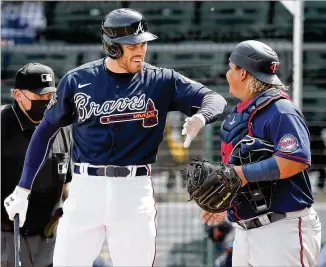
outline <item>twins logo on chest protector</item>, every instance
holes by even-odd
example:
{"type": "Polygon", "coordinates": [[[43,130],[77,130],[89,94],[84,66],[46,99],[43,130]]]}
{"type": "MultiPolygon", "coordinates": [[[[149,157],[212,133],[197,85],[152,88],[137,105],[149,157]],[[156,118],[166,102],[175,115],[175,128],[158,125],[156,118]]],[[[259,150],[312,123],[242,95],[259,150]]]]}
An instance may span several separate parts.
{"type": "Polygon", "coordinates": [[[145,93],[140,96],[134,96],[130,98],[120,98],[117,100],[108,100],[101,104],[98,104],[91,100],[91,96],[84,93],[78,93],[74,95],[74,100],[78,114],[78,121],[82,122],[88,119],[92,116],[100,117],[101,124],[106,124],[124,122],[129,121],[142,120],[142,124],[144,128],[155,127],[158,123],[158,111],[155,107],[154,101],[149,97],[146,103],[146,97],[145,93]],[[127,110],[130,112],[123,112],[127,110]]]}

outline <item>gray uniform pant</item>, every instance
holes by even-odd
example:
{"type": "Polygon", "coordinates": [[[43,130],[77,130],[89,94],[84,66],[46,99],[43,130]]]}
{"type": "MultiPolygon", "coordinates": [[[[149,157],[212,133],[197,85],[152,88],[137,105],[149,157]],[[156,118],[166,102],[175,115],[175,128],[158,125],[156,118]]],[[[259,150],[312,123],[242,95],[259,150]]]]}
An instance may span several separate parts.
{"type": "MultiPolygon", "coordinates": [[[[52,266],[53,260],[53,254],[55,242],[55,238],[46,238],[39,236],[30,236],[24,237],[22,236],[20,241],[21,249],[21,257],[22,267],[48,267],[52,266]]],[[[15,259],[14,242],[14,234],[11,232],[1,232],[1,267],[13,267],[15,259]]]]}

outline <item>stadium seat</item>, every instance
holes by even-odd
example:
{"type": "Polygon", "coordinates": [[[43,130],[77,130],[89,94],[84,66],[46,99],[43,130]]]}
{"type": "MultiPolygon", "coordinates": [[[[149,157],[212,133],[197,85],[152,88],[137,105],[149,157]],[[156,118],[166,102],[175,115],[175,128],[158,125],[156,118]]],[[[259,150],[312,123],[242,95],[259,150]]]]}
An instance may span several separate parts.
{"type": "Polygon", "coordinates": [[[41,53],[37,53],[39,52],[25,54],[23,53],[18,53],[10,52],[10,63],[9,67],[10,67],[9,71],[16,71],[24,65],[31,62],[36,62],[44,64],[50,66],[54,71],[56,76],[61,77],[68,71],[76,67],[77,65],[77,61],[78,53],[72,51],[64,53],[57,52],[41,53]]]}
{"type": "MultiPolygon", "coordinates": [[[[305,42],[311,42],[315,41],[319,42],[323,39],[325,39],[326,31],[326,1],[304,1],[304,36],[305,42]]],[[[287,32],[287,37],[292,38],[293,32],[293,17],[289,11],[284,7],[282,3],[276,1],[275,6],[275,10],[274,23],[275,29],[278,29],[278,31],[283,31],[283,33],[287,32]]],[[[279,37],[283,37],[280,34],[279,37]]]]}
{"type": "Polygon", "coordinates": [[[326,51],[306,51],[304,52],[303,63],[303,70],[304,74],[303,77],[306,78],[321,78],[325,79],[326,75],[326,51]]]}
{"type": "Polygon", "coordinates": [[[192,27],[192,22],[194,18],[195,12],[195,3],[187,1],[164,2],[160,1],[150,1],[146,2],[142,1],[133,1],[129,3],[129,8],[137,10],[144,15],[148,22],[150,31],[159,36],[160,40],[165,40],[169,39],[174,40],[179,40],[185,38],[192,27]]]}
{"type": "Polygon", "coordinates": [[[1,80],[1,105],[12,103],[11,94],[10,89],[13,89],[14,85],[14,84],[13,80],[5,82],[6,81],[1,80]]]}
{"type": "Polygon", "coordinates": [[[226,66],[226,52],[217,52],[213,53],[209,52],[201,52],[199,48],[197,51],[186,52],[181,50],[168,52],[169,53],[157,53],[156,65],[162,67],[172,68],[184,75],[190,78],[198,79],[202,80],[213,79],[217,79],[221,75],[225,76],[226,66]]]}
{"type": "Polygon", "coordinates": [[[250,38],[257,37],[259,32],[268,22],[268,17],[269,3],[261,1],[236,1],[238,2],[203,1],[200,8],[200,26],[203,38],[213,38],[218,40],[233,39],[238,39],[239,36],[247,39],[250,38]]]}
{"type": "Polygon", "coordinates": [[[326,2],[324,1],[305,1],[304,4],[304,20],[305,40],[308,41],[319,41],[322,39],[326,40],[325,39],[326,31],[326,2]]]}
{"type": "Polygon", "coordinates": [[[312,121],[317,120],[315,121],[326,119],[325,114],[326,110],[325,106],[326,98],[326,89],[324,85],[320,87],[316,85],[310,84],[303,84],[303,103],[302,110],[305,116],[308,121],[312,121]]]}
{"type": "Polygon", "coordinates": [[[278,1],[277,1],[273,3],[274,5],[274,10],[273,23],[274,33],[273,38],[292,40],[293,36],[293,18],[291,14],[286,8],[283,4],[278,1]]]}
{"type": "Polygon", "coordinates": [[[79,43],[92,43],[100,41],[100,32],[101,22],[106,14],[112,10],[121,7],[121,2],[115,1],[87,1],[79,2],[63,1],[65,2],[58,1],[55,8],[51,26],[50,24],[47,30],[51,33],[48,34],[49,38],[64,40],[68,42],[79,43]]]}
{"type": "Polygon", "coordinates": [[[293,17],[291,14],[282,3],[278,2],[275,3],[275,8],[274,23],[281,27],[284,26],[288,26],[292,27],[293,23],[293,17]]]}

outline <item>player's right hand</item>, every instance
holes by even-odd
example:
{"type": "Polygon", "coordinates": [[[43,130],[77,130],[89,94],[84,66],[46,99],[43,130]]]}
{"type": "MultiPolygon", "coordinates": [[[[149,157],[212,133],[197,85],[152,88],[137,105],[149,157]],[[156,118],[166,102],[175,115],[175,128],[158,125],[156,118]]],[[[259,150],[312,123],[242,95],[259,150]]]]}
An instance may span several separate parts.
{"type": "Polygon", "coordinates": [[[222,221],[225,217],[226,215],[226,211],[221,213],[210,213],[206,211],[203,211],[201,214],[202,223],[204,224],[211,225],[216,225],[222,221]]]}
{"type": "Polygon", "coordinates": [[[182,134],[182,135],[186,135],[186,139],[184,143],[184,148],[188,148],[190,145],[192,141],[197,135],[201,128],[205,126],[206,121],[204,116],[201,114],[196,114],[189,118],[184,119],[186,120],[185,124],[183,125],[182,134]]]}
{"type": "Polygon", "coordinates": [[[4,205],[9,217],[9,219],[13,221],[16,214],[18,214],[20,223],[19,227],[23,227],[26,217],[27,210],[28,206],[28,201],[30,193],[30,190],[27,190],[18,186],[17,185],[13,193],[8,196],[4,201],[4,205]]]}

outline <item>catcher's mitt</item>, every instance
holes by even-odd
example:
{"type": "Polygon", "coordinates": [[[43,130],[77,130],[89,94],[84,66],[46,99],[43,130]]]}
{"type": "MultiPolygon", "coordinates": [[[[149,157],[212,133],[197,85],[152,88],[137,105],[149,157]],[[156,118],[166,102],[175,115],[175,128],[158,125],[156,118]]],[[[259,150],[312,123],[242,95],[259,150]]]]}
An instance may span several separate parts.
{"type": "Polygon", "coordinates": [[[241,179],[237,175],[233,168],[233,165],[218,163],[210,163],[204,160],[194,159],[188,166],[186,170],[185,177],[187,181],[187,189],[191,201],[193,198],[202,209],[211,213],[220,213],[230,208],[233,201],[238,194],[240,188],[242,183],[241,179]]]}

